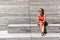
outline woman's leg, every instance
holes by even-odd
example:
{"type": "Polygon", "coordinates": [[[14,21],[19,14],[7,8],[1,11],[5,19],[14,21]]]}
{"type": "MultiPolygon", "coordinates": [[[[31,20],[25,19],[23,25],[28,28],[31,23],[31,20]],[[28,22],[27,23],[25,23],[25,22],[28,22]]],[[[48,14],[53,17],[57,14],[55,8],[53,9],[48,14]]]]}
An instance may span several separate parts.
{"type": "Polygon", "coordinates": [[[42,24],[42,32],[44,32],[44,24],[42,24]]]}
{"type": "Polygon", "coordinates": [[[40,29],[42,33],[42,37],[44,34],[44,24],[42,23],[40,23],[40,29]]]}
{"type": "Polygon", "coordinates": [[[41,32],[44,32],[44,24],[43,23],[39,23],[40,27],[39,25],[41,32]]]}

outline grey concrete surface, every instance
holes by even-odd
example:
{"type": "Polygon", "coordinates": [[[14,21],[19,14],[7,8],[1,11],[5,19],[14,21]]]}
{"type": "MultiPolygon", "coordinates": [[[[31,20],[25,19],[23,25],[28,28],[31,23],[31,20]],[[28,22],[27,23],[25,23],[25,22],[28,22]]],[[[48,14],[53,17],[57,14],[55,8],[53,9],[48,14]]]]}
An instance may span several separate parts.
{"type": "Polygon", "coordinates": [[[0,39],[1,40],[31,40],[31,38],[3,38],[5,39],[1,38],[0,39]]]}
{"type": "MultiPolygon", "coordinates": [[[[22,27],[24,26],[19,27],[21,26],[12,27],[14,26],[10,27],[7,25],[12,24],[37,24],[37,16],[39,8],[43,8],[45,12],[46,16],[46,20],[48,23],[49,24],[60,24],[60,0],[0,0],[0,31],[4,31],[4,30],[8,31],[8,34],[12,34],[21,33],[41,33],[39,27],[35,26],[30,26],[28,27],[29,26],[22,27]]],[[[40,37],[35,38],[31,37],[33,38],[0,38],[0,40],[60,40],[60,37],[42,37],[38,38],[40,37]]],[[[60,26],[53,26],[53,27],[51,26],[47,26],[46,28],[48,33],[60,33],[60,26]]]]}
{"type": "Polygon", "coordinates": [[[5,39],[0,38],[0,40],[60,40],[60,38],[58,37],[49,37],[51,38],[47,37],[46,38],[44,37],[40,37],[42,38],[37,37],[39,38],[31,38],[33,39],[29,38],[3,38],[5,39]]]}
{"type": "MultiPolygon", "coordinates": [[[[32,27],[24,26],[26,27],[20,26],[21,27],[17,26],[15,27],[8,27],[8,33],[41,33],[40,28],[37,26],[30,26],[32,27]]],[[[46,29],[48,33],[60,33],[60,27],[58,26],[47,26],[46,29]]]]}

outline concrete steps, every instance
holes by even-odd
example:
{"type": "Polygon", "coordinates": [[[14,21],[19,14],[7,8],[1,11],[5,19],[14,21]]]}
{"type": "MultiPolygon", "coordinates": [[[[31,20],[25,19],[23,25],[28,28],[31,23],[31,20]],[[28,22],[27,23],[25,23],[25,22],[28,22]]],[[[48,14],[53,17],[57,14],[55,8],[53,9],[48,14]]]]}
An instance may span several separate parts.
{"type": "Polygon", "coordinates": [[[9,34],[5,33],[7,34],[0,34],[0,40],[37,40],[35,39],[40,40],[49,40],[47,39],[52,40],[59,40],[60,38],[60,33],[49,33],[45,35],[47,36],[41,36],[41,33],[25,33],[13,34],[9,34]]]}
{"type": "Polygon", "coordinates": [[[0,40],[60,40],[60,1],[58,0],[0,0],[0,40]],[[37,24],[37,16],[39,8],[43,8],[45,11],[46,17],[47,23],[48,21],[48,26],[46,27],[48,34],[47,35],[42,37],[41,34],[39,27],[35,24],[37,24]]]}
{"type": "Polygon", "coordinates": [[[14,34],[16,33],[10,34],[9,35],[7,30],[5,31],[0,31],[0,40],[37,40],[35,39],[40,40],[49,40],[47,39],[52,40],[60,40],[60,33],[49,33],[44,36],[41,36],[41,33],[20,33],[14,34]]]}
{"type": "MultiPolygon", "coordinates": [[[[37,24],[12,24],[8,25],[8,33],[41,33],[39,28],[37,24]]],[[[48,24],[48,26],[46,28],[47,32],[50,33],[60,33],[60,26],[59,28],[60,24],[48,24]]]]}

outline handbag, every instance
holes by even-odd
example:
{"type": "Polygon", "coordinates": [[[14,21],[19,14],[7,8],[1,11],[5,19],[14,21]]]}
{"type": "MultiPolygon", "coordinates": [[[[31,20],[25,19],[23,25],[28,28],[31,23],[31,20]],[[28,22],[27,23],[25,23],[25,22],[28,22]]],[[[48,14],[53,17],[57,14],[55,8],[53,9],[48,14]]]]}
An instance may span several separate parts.
{"type": "Polygon", "coordinates": [[[44,23],[44,26],[48,26],[48,22],[46,20],[44,23]]]}

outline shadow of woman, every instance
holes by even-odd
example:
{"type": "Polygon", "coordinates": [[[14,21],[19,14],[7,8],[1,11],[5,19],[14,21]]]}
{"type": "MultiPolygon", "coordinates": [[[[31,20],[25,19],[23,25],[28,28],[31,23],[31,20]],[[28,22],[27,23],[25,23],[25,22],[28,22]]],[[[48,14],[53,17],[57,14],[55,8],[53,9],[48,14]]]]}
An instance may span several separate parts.
{"type": "Polygon", "coordinates": [[[48,26],[48,22],[46,21],[45,20],[44,27],[44,33],[47,34],[46,26],[47,27],[48,26]]]}

